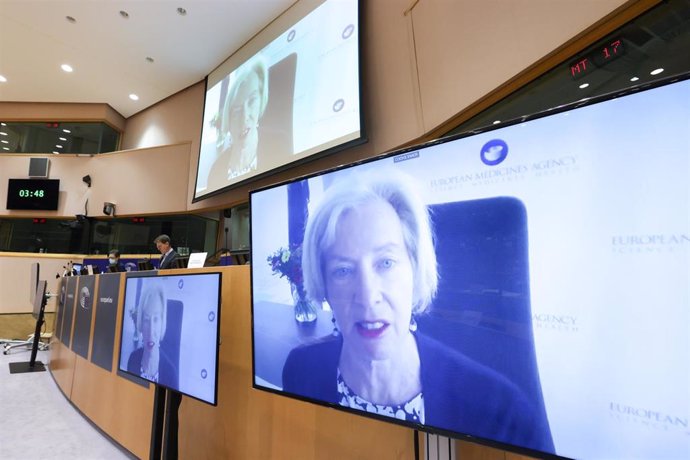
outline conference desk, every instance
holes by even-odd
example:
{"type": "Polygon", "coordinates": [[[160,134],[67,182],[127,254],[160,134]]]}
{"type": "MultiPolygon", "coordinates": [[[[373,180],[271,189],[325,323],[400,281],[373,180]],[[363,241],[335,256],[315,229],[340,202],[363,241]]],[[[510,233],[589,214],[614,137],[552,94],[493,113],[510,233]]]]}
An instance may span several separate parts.
{"type": "Polygon", "coordinates": [[[55,329],[51,343],[50,371],[63,394],[81,413],[115,441],[139,458],[148,458],[151,434],[154,394],[154,386],[135,378],[117,372],[117,361],[120,338],[122,299],[121,293],[124,288],[125,274],[114,274],[73,276],[61,278],[57,289],[58,295],[55,329]]]}
{"type": "MultiPolygon", "coordinates": [[[[222,273],[221,312],[217,407],[183,396],[179,411],[179,459],[209,458],[298,458],[307,460],[325,458],[354,458],[367,459],[394,458],[409,460],[415,458],[413,430],[253,389],[250,266],[228,266],[196,269],[167,270],[165,274],[215,272],[222,273]]],[[[155,386],[117,371],[124,289],[126,273],[67,277],[61,280],[49,369],[64,396],[87,418],[110,438],[139,458],[149,458],[155,386]]],[[[257,309],[265,318],[257,327],[257,336],[271,332],[270,340],[264,340],[265,348],[256,352],[276,354],[274,370],[258,369],[260,377],[279,385],[283,360],[293,346],[315,337],[332,333],[330,312],[320,312],[318,320],[312,325],[299,325],[294,319],[292,306],[259,302],[257,309]],[[276,328],[281,322],[292,326],[276,328]]]]}

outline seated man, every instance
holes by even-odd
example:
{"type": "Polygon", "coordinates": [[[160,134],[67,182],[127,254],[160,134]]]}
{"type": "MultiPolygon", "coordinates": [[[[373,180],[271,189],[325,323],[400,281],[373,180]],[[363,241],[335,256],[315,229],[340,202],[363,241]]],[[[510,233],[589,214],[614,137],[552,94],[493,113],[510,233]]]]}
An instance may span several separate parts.
{"type": "Polygon", "coordinates": [[[117,272],[122,272],[126,271],[124,267],[120,262],[120,254],[119,250],[113,249],[109,252],[108,267],[107,271],[112,273],[117,272]]]}

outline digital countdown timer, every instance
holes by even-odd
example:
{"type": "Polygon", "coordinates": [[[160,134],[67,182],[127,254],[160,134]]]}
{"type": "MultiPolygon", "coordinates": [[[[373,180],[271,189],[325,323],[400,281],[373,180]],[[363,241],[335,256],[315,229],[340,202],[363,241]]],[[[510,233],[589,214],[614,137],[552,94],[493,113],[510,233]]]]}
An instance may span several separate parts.
{"type": "Polygon", "coordinates": [[[34,190],[19,190],[18,194],[20,198],[31,198],[35,197],[42,198],[45,196],[45,190],[41,189],[38,189],[34,190]]]}
{"type": "Polygon", "coordinates": [[[596,69],[604,66],[610,62],[625,54],[625,50],[622,39],[617,38],[604,43],[593,49],[594,50],[583,57],[578,58],[578,60],[570,64],[569,69],[571,77],[576,80],[581,78],[589,74],[596,69]]]}
{"type": "Polygon", "coordinates": [[[9,179],[8,185],[7,206],[7,210],[58,210],[59,187],[60,179],[9,179]]]}

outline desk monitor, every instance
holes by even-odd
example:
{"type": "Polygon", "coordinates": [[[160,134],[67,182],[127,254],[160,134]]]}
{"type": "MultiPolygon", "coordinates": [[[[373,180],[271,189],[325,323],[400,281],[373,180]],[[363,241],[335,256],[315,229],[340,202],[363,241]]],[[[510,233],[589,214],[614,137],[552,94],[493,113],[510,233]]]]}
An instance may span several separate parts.
{"type": "MultiPolygon", "coordinates": [[[[30,361],[26,362],[13,362],[9,363],[10,374],[21,373],[46,371],[45,365],[40,361],[36,360],[42,327],[44,320],[44,313],[47,288],[47,282],[44,280],[39,280],[36,287],[36,291],[34,295],[33,308],[34,316],[36,319],[35,329],[31,344],[32,346],[31,350],[30,361]]],[[[6,344],[4,353],[7,354],[8,349],[6,344]]]]}
{"type": "Polygon", "coordinates": [[[143,260],[139,260],[137,263],[138,270],[141,271],[153,270],[154,268],[150,260],[149,259],[145,259],[143,260]]]}
{"type": "Polygon", "coordinates": [[[38,319],[38,313],[35,308],[35,302],[34,302],[39,280],[40,272],[40,264],[37,262],[33,262],[30,269],[29,293],[29,297],[31,305],[34,306],[33,314],[34,318],[38,319]]]}
{"type": "Polygon", "coordinates": [[[189,256],[178,256],[173,262],[174,268],[187,268],[189,260],[189,256]]]}
{"type": "Polygon", "coordinates": [[[212,405],[217,403],[218,351],[220,312],[221,273],[195,273],[177,275],[139,276],[133,275],[126,278],[119,358],[119,369],[148,381],[197,399],[212,405]]]}
{"type": "Polygon", "coordinates": [[[690,451],[690,180],[690,78],[690,73],[512,122],[380,156],[370,160],[252,191],[250,195],[254,388],[374,418],[544,458],[556,456],[581,459],[688,458],[690,451]]]}

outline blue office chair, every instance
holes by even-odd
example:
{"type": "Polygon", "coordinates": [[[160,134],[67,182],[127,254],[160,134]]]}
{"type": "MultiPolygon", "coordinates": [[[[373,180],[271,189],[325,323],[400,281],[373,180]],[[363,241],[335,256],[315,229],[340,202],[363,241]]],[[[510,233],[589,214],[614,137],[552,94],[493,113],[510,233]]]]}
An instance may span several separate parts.
{"type": "Polygon", "coordinates": [[[548,430],[548,424],[536,360],[531,319],[527,221],[526,211],[521,201],[509,197],[494,198],[448,203],[429,206],[435,235],[436,252],[440,279],[437,295],[428,312],[417,319],[420,331],[432,336],[476,361],[501,373],[523,390],[542,416],[544,425],[548,430]]]}
{"type": "Polygon", "coordinates": [[[161,341],[161,349],[170,361],[174,371],[165,375],[161,374],[159,382],[164,385],[175,389],[179,388],[179,369],[181,332],[183,313],[183,303],[178,300],[167,300],[167,314],[165,335],[161,341]]]}

